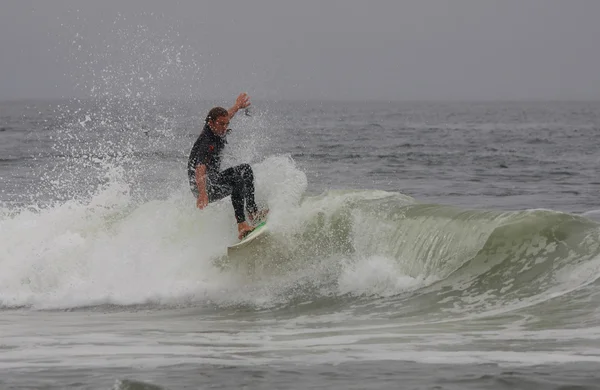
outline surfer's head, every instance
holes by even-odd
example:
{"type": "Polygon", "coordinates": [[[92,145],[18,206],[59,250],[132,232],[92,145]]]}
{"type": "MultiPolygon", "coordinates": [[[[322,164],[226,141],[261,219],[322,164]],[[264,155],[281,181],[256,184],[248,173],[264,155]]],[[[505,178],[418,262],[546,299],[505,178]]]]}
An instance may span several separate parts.
{"type": "Polygon", "coordinates": [[[204,122],[209,125],[210,129],[217,135],[222,136],[226,134],[230,121],[228,112],[225,108],[221,107],[213,107],[209,112],[204,122]]]}

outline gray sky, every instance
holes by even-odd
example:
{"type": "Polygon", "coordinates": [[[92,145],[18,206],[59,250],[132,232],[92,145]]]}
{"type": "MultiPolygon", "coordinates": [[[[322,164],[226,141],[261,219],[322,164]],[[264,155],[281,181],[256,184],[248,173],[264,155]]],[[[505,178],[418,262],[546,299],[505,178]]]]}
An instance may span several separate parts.
{"type": "Polygon", "coordinates": [[[3,0],[0,14],[0,99],[42,98],[137,93],[147,96],[180,95],[208,98],[229,98],[243,89],[257,99],[383,99],[387,100],[568,99],[600,99],[600,0],[423,0],[405,1],[351,0],[253,1],[55,0],[3,0]]]}

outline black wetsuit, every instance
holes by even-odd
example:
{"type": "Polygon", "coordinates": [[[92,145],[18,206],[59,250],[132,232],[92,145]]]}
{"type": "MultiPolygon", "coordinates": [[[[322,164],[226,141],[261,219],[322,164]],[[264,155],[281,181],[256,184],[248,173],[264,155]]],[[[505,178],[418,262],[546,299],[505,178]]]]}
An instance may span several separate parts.
{"type": "Polygon", "coordinates": [[[195,177],[195,169],[200,165],[206,165],[206,187],[209,203],[231,195],[237,223],[245,222],[244,207],[244,200],[246,205],[246,210],[250,213],[255,213],[257,209],[254,197],[254,180],[252,168],[247,164],[243,164],[220,171],[221,155],[226,143],[226,136],[221,137],[213,133],[207,123],[193,146],[188,161],[188,179],[193,194],[198,198],[199,192],[195,177]]]}

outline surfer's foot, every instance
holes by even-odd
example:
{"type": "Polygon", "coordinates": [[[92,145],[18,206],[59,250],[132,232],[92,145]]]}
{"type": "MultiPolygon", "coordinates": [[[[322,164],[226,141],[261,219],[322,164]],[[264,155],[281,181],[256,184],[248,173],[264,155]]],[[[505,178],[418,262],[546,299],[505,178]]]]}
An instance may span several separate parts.
{"type": "Polygon", "coordinates": [[[238,238],[241,240],[254,230],[254,227],[253,227],[246,222],[244,221],[245,222],[238,223],[238,238]]]}
{"type": "Polygon", "coordinates": [[[265,220],[266,220],[267,214],[269,213],[269,209],[263,209],[254,213],[250,213],[249,216],[250,222],[255,225],[256,225],[265,220]]]}

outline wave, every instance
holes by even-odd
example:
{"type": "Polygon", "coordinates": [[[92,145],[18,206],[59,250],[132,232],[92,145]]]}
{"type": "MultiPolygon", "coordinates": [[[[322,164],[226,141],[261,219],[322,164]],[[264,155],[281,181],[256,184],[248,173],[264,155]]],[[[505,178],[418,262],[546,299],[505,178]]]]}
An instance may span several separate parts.
{"type": "Polygon", "coordinates": [[[264,246],[227,258],[226,247],[237,240],[232,208],[228,199],[210,205],[204,212],[197,211],[186,187],[177,188],[168,199],[138,202],[130,195],[130,187],[116,172],[89,201],[74,200],[42,208],[32,206],[19,210],[0,209],[0,246],[7,249],[0,259],[0,307],[71,308],[104,305],[213,305],[224,307],[272,308],[303,304],[340,306],[385,301],[388,309],[405,318],[424,315],[450,318],[468,313],[489,312],[508,306],[513,310],[549,300],[587,286],[600,276],[600,224],[585,217],[547,210],[501,211],[466,210],[439,204],[423,204],[403,194],[374,190],[329,191],[314,197],[306,194],[306,177],[289,158],[281,155],[255,165],[257,200],[270,207],[270,234],[264,246]]]}
{"type": "MultiPolygon", "coordinates": [[[[267,279],[273,275],[298,275],[308,271],[310,281],[307,287],[321,293],[369,297],[399,297],[408,292],[426,301],[428,309],[447,317],[457,313],[485,311],[509,304],[543,301],[584,286],[600,277],[600,229],[598,224],[584,217],[547,210],[531,210],[510,212],[467,210],[436,204],[420,204],[403,195],[378,191],[332,191],[316,197],[306,199],[291,218],[296,224],[276,226],[263,250],[244,254],[244,258],[232,260],[233,268],[242,263],[241,269],[259,279],[267,279]],[[325,275],[331,276],[315,290],[314,283],[325,275]]],[[[296,291],[300,286],[290,283],[296,291]]]]}

